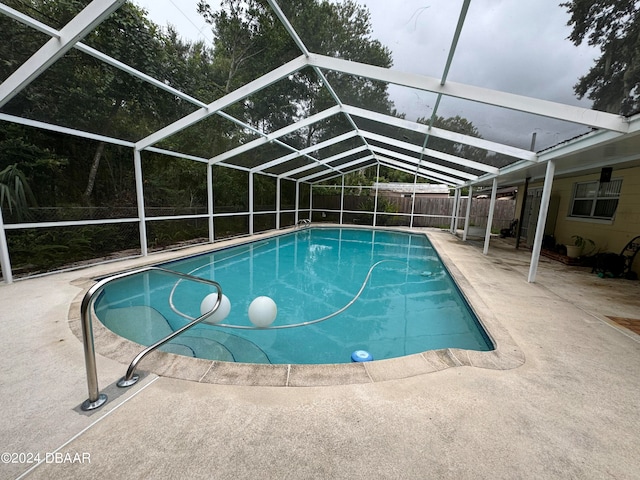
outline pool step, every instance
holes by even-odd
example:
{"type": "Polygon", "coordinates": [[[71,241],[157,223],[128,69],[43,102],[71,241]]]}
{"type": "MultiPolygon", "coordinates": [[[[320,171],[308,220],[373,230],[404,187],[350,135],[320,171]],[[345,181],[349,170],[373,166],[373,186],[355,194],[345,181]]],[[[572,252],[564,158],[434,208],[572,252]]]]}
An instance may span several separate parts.
{"type": "MultiPolygon", "coordinates": [[[[186,332],[159,349],[163,351],[186,356],[222,361],[252,363],[270,363],[266,354],[255,344],[243,338],[206,325],[199,325],[186,332]]],[[[105,326],[117,334],[142,345],[150,345],[170,334],[174,331],[165,317],[157,310],[148,306],[131,306],[107,310],[101,319],[105,326]]]]}

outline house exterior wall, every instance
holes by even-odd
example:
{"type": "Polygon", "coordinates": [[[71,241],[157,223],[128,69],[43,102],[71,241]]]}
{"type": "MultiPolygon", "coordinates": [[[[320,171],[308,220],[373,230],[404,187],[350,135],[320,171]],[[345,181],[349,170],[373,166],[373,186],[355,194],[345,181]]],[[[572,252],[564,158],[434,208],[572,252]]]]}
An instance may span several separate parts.
{"type": "MultiPolygon", "coordinates": [[[[599,180],[599,174],[581,175],[570,177],[554,179],[552,191],[552,196],[559,197],[559,203],[554,233],[555,241],[562,244],[573,244],[572,235],[578,235],[592,240],[595,244],[595,251],[619,253],[629,241],[640,234],[640,167],[624,169],[613,169],[612,179],[622,179],[621,191],[615,217],[610,221],[574,218],[569,216],[575,182],[594,181],[599,180]]],[[[523,188],[519,188],[516,211],[519,216],[523,200],[523,188]]],[[[634,263],[633,270],[640,273],[640,253],[634,263]]],[[[531,182],[528,189],[543,187],[541,182],[531,182]]]]}

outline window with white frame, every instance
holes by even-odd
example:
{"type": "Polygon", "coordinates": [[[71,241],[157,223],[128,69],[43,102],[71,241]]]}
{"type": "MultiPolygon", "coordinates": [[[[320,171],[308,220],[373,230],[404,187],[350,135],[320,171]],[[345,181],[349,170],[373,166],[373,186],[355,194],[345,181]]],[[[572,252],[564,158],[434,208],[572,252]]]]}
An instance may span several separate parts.
{"type": "Polygon", "coordinates": [[[584,218],[608,220],[613,219],[618,205],[622,183],[622,179],[615,179],[608,182],[600,183],[599,181],[583,182],[574,183],[574,189],[569,216],[573,217],[584,218]]]}

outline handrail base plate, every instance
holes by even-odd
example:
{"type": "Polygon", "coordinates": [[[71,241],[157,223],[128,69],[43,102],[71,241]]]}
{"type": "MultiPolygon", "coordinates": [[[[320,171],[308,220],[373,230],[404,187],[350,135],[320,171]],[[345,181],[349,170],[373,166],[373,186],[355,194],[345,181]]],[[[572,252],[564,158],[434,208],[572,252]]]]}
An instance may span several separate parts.
{"type": "Polygon", "coordinates": [[[84,411],[90,411],[96,409],[100,407],[106,403],[108,399],[107,395],[103,394],[99,394],[98,398],[97,400],[92,402],[88,399],[83,402],[80,408],[84,411]]]}
{"type": "Polygon", "coordinates": [[[117,383],[117,387],[124,388],[129,387],[135,384],[139,380],[139,376],[137,375],[133,375],[131,379],[127,380],[126,377],[122,377],[117,383]]]}

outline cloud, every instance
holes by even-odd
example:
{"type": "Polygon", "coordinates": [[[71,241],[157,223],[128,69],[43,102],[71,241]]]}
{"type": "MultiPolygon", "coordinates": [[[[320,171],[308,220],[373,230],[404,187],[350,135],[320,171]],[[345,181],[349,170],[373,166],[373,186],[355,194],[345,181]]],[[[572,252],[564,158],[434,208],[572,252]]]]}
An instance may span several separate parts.
{"type": "MultiPolygon", "coordinates": [[[[576,99],[572,87],[591,67],[599,52],[588,46],[575,47],[567,38],[571,31],[567,25],[568,15],[557,0],[473,0],[470,5],[447,80],[589,108],[590,101],[576,99]]],[[[463,2],[450,0],[361,0],[370,10],[373,27],[373,36],[391,49],[396,70],[441,78],[443,73],[463,2]]],[[[520,113],[453,99],[443,99],[437,114],[445,117],[459,115],[469,119],[478,127],[484,137],[528,149],[532,132],[538,132],[538,146],[548,146],[580,133],[584,128],[520,113]]],[[[196,39],[211,38],[210,28],[196,12],[196,0],[176,2],[172,0],[137,0],[140,4],[149,10],[152,20],[161,25],[172,23],[185,38],[196,39]]],[[[406,113],[409,120],[430,116],[436,101],[435,94],[390,85],[389,91],[398,111],[406,113]]]]}
{"type": "MultiPolygon", "coordinates": [[[[474,0],[470,5],[447,80],[553,101],[590,108],[590,101],[576,99],[572,88],[581,76],[587,73],[599,52],[588,46],[575,47],[567,38],[571,31],[567,25],[568,15],[557,0],[474,0]]],[[[441,78],[462,6],[462,1],[426,0],[403,1],[398,9],[397,3],[384,0],[366,0],[371,12],[375,36],[393,50],[394,69],[441,78]]],[[[583,132],[585,128],[543,118],[453,99],[444,99],[437,115],[448,116],[461,115],[473,121],[484,137],[524,148],[529,148],[531,133],[537,132],[539,146],[547,146],[583,132]]],[[[390,89],[398,110],[406,113],[410,120],[429,113],[435,102],[435,97],[395,87],[390,89]]]]}

